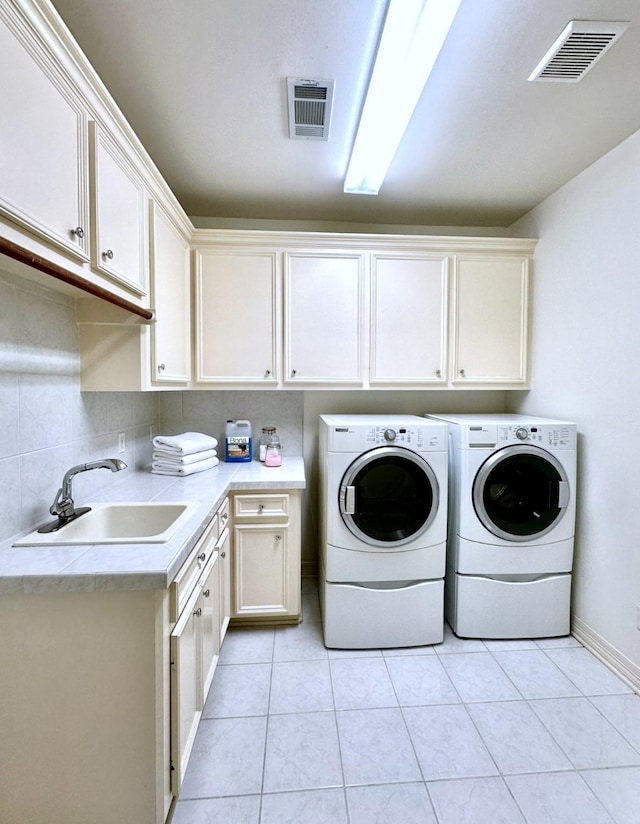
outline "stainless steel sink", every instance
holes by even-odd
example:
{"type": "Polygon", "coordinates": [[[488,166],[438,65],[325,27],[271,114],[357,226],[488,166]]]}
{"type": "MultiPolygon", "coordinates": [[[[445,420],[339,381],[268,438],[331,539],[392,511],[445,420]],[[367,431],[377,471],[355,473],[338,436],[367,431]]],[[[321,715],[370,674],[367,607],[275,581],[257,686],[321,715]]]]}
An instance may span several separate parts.
{"type": "Polygon", "coordinates": [[[90,511],[67,524],[55,532],[41,533],[35,531],[15,542],[14,546],[105,544],[163,543],[168,541],[193,512],[197,503],[109,503],[92,505],[90,511]]]}

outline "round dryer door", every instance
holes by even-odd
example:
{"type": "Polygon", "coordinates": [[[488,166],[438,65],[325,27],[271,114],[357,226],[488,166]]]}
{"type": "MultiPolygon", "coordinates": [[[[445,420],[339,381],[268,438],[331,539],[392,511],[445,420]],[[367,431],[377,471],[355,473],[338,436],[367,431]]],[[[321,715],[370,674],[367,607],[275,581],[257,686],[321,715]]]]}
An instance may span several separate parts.
{"type": "Polygon", "coordinates": [[[569,485],[567,476],[560,462],[545,450],[534,446],[514,445],[500,450],[489,457],[479,469],[473,484],[473,501],[476,513],[483,525],[494,535],[511,541],[527,541],[544,535],[552,530],[563,516],[569,500],[569,485]]]}
{"type": "Polygon", "coordinates": [[[364,543],[372,547],[380,547],[388,550],[401,547],[418,537],[428,529],[436,515],[439,501],[438,483],[432,467],[417,454],[401,447],[380,447],[363,454],[350,465],[342,479],[339,491],[339,505],[342,518],[349,530],[364,543]]]}

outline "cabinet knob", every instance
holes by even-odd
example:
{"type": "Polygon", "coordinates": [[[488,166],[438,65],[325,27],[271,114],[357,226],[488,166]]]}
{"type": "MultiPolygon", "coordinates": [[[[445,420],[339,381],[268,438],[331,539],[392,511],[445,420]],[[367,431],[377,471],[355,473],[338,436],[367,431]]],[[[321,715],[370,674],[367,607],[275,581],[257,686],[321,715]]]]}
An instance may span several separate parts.
{"type": "Polygon", "coordinates": [[[261,514],[264,510],[264,505],[265,504],[261,503],[258,506],[258,510],[261,514]]]}
{"type": "Polygon", "coordinates": [[[293,369],[291,372],[291,377],[295,377],[297,373],[297,370],[293,369]]]}
{"type": "Polygon", "coordinates": [[[275,536],[275,539],[278,541],[282,540],[281,539],[281,534],[280,536],[279,534],[275,536]]]}
{"type": "Polygon", "coordinates": [[[197,608],[193,613],[194,616],[200,617],[202,614],[202,610],[201,608],[197,608]]]}
{"type": "Polygon", "coordinates": [[[464,369],[460,369],[459,372],[460,376],[464,378],[465,377],[466,377],[465,371],[464,369]]]}
{"type": "Polygon", "coordinates": [[[166,368],[166,367],[165,363],[162,363],[158,364],[158,371],[161,372],[165,370],[166,368]]]}
{"type": "Polygon", "coordinates": [[[265,377],[269,377],[271,374],[271,370],[269,369],[268,368],[265,372],[265,377]]]}
{"type": "Polygon", "coordinates": [[[224,550],[221,554],[221,558],[226,558],[226,553],[224,550]]]}
{"type": "Polygon", "coordinates": [[[436,375],[436,377],[440,378],[442,377],[442,373],[440,369],[437,369],[435,373],[436,375]]]}
{"type": "Polygon", "coordinates": [[[209,596],[210,598],[210,589],[205,589],[203,593],[204,597],[208,598],[209,596]]]}
{"type": "Polygon", "coordinates": [[[79,226],[71,230],[71,234],[75,235],[77,238],[81,239],[83,238],[85,233],[83,227],[79,226]]]}
{"type": "Polygon", "coordinates": [[[106,251],[102,253],[103,258],[112,259],[113,259],[114,255],[113,251],[111,249],[107,249],[106,251]]]}
{"type": "Polygon", "coordinates": [[[205,554],[204,552],[199,555],[198,556],[198,560],[203,563],[205,562],[206,558],[206,552],[205,554]]]}

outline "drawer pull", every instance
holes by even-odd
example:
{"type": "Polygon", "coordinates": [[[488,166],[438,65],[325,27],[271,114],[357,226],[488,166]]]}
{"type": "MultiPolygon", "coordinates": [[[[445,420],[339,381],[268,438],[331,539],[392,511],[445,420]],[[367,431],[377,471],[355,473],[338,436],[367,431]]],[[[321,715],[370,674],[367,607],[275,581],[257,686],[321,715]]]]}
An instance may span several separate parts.
{"type": "Polygon", "coordinates": [[[258,510],[261,514],[264,510],[264,504],[260,503],[258,506],[258,510]]]}
{"type": "Polygon", "coordinates": [[[222,552],[221,554],[221,558],[226,558],[226,552],[222,552]]]}
{"type": "Polygon", "coordinates": [[[281,540],[281,534],[280,536],[279,534],[275,536],[276,540],[279,541],[281,540]]]}
{"type": "Polygon", "coordinates": [[[198,556],[198,561],[204,563],[206,559],[206,553],[204,552],[199,555],[198,556]]]}
{"type": "Polygon", "coordinates": [[[200,607],[193,612],[193,615],[197,617],[201,617],[202,613],[202,609],[200,607]]]}
{"type": "Polygon", "coordinates": [[[210,597],[210,589],[206,589],[203,593],[204,597],[206,597],[206,598],[210,597]]]}

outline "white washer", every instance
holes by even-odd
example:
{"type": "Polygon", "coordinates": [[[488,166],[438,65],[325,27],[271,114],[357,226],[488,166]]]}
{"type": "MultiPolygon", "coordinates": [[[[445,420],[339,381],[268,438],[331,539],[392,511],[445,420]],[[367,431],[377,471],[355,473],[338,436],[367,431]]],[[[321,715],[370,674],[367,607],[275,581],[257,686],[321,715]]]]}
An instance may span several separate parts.
{"type": "Polygon", "coordinates": [[[448,422],[450,453],[449,476],[449,518],[445,604],[445,617],[458,636],[497,639],[547,637],[570,633],[570,597],[575,523],[577,434],[575,423],[513,414],[427,416],[448,422]]]}
{"type": "Polygon", "coordinates": [[[447,425],[410,415],[322,415],[319,424],[320,488],[320,544],[321,566],[320,592],[325,645],[340,648],[382,648],[431,644],[443,641],[443,612],[447,517],[447,425]]]}

